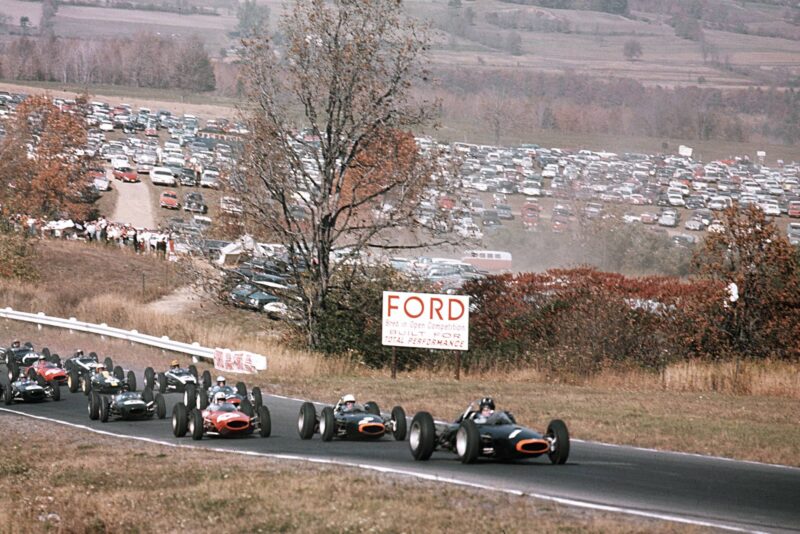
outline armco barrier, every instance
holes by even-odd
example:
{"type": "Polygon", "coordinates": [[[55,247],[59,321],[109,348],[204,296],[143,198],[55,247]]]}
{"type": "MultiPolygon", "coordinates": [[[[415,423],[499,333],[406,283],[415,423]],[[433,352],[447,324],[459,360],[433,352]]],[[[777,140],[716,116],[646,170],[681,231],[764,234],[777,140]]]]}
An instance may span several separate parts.
{"type": "Polygon", "coordinates": [[[127,340],[132,342],[190,355],[207,360],[213,361],[214,349],[200,346],[197,342],[189,344],[170,340],[167,336],[158,337],[142,334],[135,330],[127,330],[111,327],[105,324],[96,324],[79,321],[75,318],[66,319],[48,316],[41,312],[37,313],[31,313],[16,311],[10,308],[0,309],[0,318],[8,319],[32,323],[40,325],[67,329],[127,340]]]}

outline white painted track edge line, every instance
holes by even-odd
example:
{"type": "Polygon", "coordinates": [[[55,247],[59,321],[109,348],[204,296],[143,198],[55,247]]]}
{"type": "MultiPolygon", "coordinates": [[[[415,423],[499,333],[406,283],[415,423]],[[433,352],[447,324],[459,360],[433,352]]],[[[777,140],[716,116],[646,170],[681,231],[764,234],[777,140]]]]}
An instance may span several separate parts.
{"type": "Polygon", "coordinates": [[[323,458],[281,453],[264,453],[252,451],[242,451],[217,447],[204,447],[174,443],[138,436],[123,435],[57,419],[21,412],[6,408],[0,408],[1,412],[62,425],[118,439],[124,439],[171,447],[266,458],[279,460],[302,461],[315,464],[334,465],[410,477],[428,481],[448,484],[475,489],[479,489],[516,496],[527,497],[574,507],[602,511],[711,528],[716,528],[728,531],[758,534],[766,534],[766,532],[713,521],[704,521],[678,515],[646,511],[548,495],[539,493],[527,492],[472,482],[454,478],[408,470],[323,458]]]}

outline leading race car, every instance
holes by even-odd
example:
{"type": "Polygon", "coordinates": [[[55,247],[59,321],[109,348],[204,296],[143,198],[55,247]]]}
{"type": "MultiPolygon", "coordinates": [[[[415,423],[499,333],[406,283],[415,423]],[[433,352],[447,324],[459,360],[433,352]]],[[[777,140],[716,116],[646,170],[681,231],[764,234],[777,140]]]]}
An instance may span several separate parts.
{"type": "Polygon", "coordinates": [[[60,389],[57,383],[51,382],[45,382],[40,376],[38,380],[32,380],[25,376],[23,376],[3,387],[1,386],[4,404],[9,405],[15,402],[40,402],[49,399],[56,401],[60,400],[60,389]]]}
{"type": "Polygon", "coordinates": [[[155,416],[163,420],[166,416],[166,404],[163,396],[159,393],[154,394],[150,388],[146,388],[140,393],[131,391],[119,393],[115,395],[102,395],[94,391],[90,392],[88,403],[88,413],[90,419],[105,422],[112,418],[127,420],[137,420],[148,419],[155,416]]]}
{"type": "Polygon", "coordinates": [[[259,406],[253,415],[249,415],[237,406],[228,401],[224,392],[217,392],[212,403],[204,409],[198,409],[188,410],[184,402],[178,402],[173,409],[172,418],[173,433],[177,437],[184,437],[188,431],[193,440],[199,440],[206,436],[229,437],[238,437],[247,436],[257,431],[260,437],[267,438],[271,433],[271,422],[270,413],[267,407],[263,405],[259,406]]]}
{"type": "Polygon", "coordinates": [[[312,439],[313,434],[319,433],[323,441],[331,441],[334,437],[342,439],[380,439],[387,431],[391,432],[395,440],[402,441],[406,436],[406,414],[400,405],[393,408],[391,414],[381,414],[378,405],[374,402],[368,402],[363,405],[356,403],[354,395],[346,395],[339,400],[335,407],[328,406],[324,407],[318,416],[313,403],[307,402],[302,404],[298,418],[298,433],[303,440],[312,439]]]}
{"type": "Polygon", "coordinates": [[[511,412],[494,410],[494,401],[490,398],[485,398],[480,401],[478,410],[474,410],[474,404],[470,404],[462,415],[453,423],[445,423],[435,422],[429,412],[419,412],[412,419],[409,436],[410,449],[415,460],[427,461],[435,450],[447,450],[455,453],[463,463],[471,463],[482,457],[503,460],[513,460],[537,457],[546,453],[553,464],[565,464],[568,458],[570,447],[570,439],[566,424],[558,419],[551,421],[545,433],[541,434],[533,430],[517,425],[511,412]]]}
{"type": "Polygon", "coordinates": [[[83,393],[88,396],[93,391],[99,394],[112,395],[127,391],[136,391],[136,378],[133,371],[128,371],[126,378],[122,368],[118,366],[114,369],[114,373],[109,373],[102,362],[97,362],[95,369],[96,372],[90,375],[85,374],[80,377],[80,387],[83,393]]]}
{"type": "Polygon", "coordinates": [[[10,346],[6,348],[0,349],[0,354],[2,354],[2,361],[8,366],[13,363],[15,363],[19,366],[28,366],[35,362],[38,358],[39,354],[35,351],[31,342],[27,342],[21,345],[18,340],[14,340],[10,346]]]}

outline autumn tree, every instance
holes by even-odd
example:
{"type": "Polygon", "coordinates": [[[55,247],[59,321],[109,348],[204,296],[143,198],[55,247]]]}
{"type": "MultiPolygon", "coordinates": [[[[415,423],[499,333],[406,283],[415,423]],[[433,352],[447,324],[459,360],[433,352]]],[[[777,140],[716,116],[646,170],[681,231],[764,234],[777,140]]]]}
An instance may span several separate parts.
{"type": "Polygon", "coordinates": [[[261,33],[266,31],[268,28],[270,9],[267,5],[257,4],[255,0],[244,0],[238,4],[237,13],[238,24],[237,29],[240,37],[245,38],[250,38],[261,33]]]}
{"type": "Polygon", "coordinates": [[[215,76],[213,66],[202,41],[199,37],[194,36],[181,45],[175,66],[175,77],[177,87],[189,91],[202,92],[213,91],[216,86],[215,76]]]}
{"type": "Polygon", "coordinates": [[[245,175],[230,184],[246,200],[246,215],[255,219],[286,246],[299,297],[299,310],[310,347],[321,347],[319,321],[329,305],[332,277],[345,271],[369,250],[423,246],[431,236],[430,228],[415,223],[415,213],[421,201],[420,194],[433,175],[430,159],[420,155],[410,130],[428,122],[432,118],[431,105],[411,101],[409,94],[412,85],[426,77],[421,58],[428,41],[424,29],[404,15],[402,4],[393,0],[342,0],[332,3],[321,0],[297,0],[279,21],[284,45],[280,50],[263,35],[248,43],[245,77],[250,83],[247,116],[252,134],[246,150],[245,175]],[[299,116],[302,133],[293,126],[299,116]]]}
{"type": "Polygon", "coordinates": [[[730,288],[726,305],[727,315],[721,328],[735,354],[750,357],[800,357],[800,266],[797,254],[773,222],[757,207],[750,206],[745,209],[730,208],[723,215],[724,230],[719,233],[709,233],[703,248],[696,254],[695,265],[702,276],[721,282],[730,288]]]}
{"type": "Polygon", "coordinates": [[[82,220],[88,213],[91,207],[84,201],[87,183],[85,160],[79,157],[79,150],[85,146],[86,140],[85,124],[78,115],[62,112],[52,104],[48,96],[31,96],[18,106],[13,122],[6,128],[7,134],[0,145],[0,202],[4,219],[20,214],[46,218],[65,217],[82,220]]]}

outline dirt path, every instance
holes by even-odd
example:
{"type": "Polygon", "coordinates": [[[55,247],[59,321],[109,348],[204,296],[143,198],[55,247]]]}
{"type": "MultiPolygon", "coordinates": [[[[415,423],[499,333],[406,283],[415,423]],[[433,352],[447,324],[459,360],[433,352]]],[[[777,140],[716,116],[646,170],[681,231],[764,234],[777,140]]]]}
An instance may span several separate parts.
{"type": "Polygon", "coordinates": [[[113,185],[118,190],[118,195],[117,202],[110,221],[130,224],[137,228],[156,229],[156,224],[149,192],[150,185],[146,182],[147,178],[143,176],[143,181],[136,183],[124,183],[120,181],[114,180],[113,185]]]}

